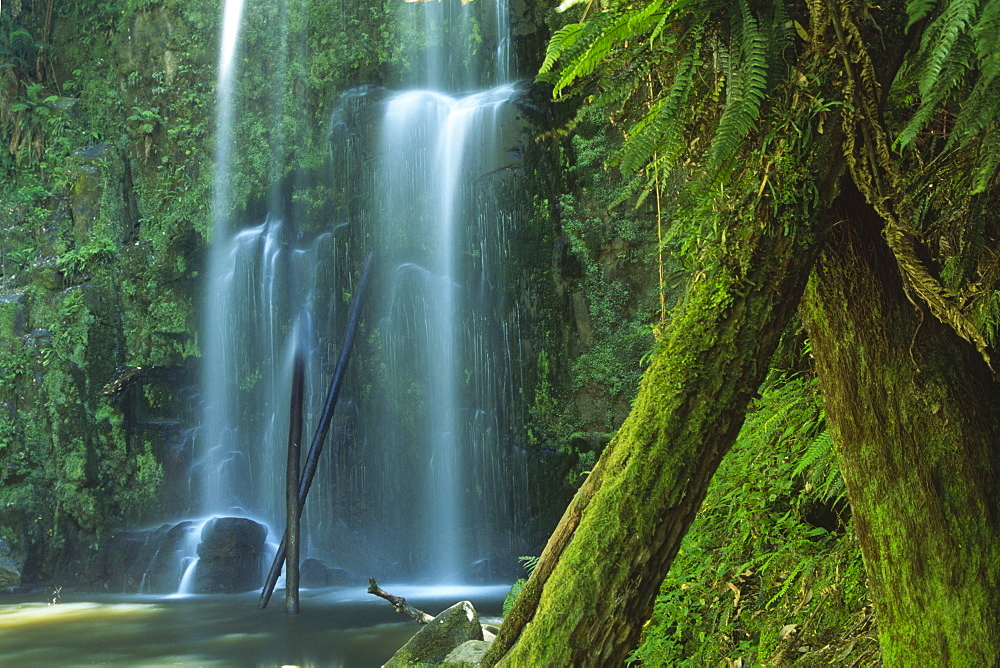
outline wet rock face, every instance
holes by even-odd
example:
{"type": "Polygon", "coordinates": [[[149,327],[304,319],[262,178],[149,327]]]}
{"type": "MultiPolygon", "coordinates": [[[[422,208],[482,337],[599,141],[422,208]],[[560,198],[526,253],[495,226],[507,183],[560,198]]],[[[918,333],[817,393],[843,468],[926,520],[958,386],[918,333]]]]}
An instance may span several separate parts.
{"type": "Polygon", "coordinates": [[[10,546],[4,541],[0,539],[0,589],[7,589],[18,587],[21,583],[21,574],[23,563],[23,559],[19,559],[10,546]]]}
{"type": "Polygon", "coordinates": [[[199,560],[195,574],[195,591],[199,593],[237,593],[251,590],[262,586],[267,527],[247,518],[214,518],[204,526],[198,551],[199,560]]]}
{"type": "Polygon", "coordinates": [[[161,527],[156,536],[157,547],[154,555],[148,566],[144,575],[141,590],[145,593],[165,594],[176,592],[185,566],[185,547],[188,542],[187,537],[197,530],[197,524],[192,521],[184,521],[170,527],[161,527]]]}

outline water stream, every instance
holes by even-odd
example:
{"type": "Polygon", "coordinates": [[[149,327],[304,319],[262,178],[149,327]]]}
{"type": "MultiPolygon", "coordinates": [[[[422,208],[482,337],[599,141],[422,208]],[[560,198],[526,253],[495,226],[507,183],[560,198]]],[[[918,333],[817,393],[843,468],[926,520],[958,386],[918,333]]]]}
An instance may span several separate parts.
{"type": "MultiPolygon", "coordinates": [[[[383,664],[414,632],[417,624],[402,619],[383,601],[352,588],[303,591],[302,604],[309,614],[286,616],[282,605],[256,611],[256,594],[170,598],[102,595],[79,598],[64,593],[59,604],[51,605],[38,595],[11,595],[0,598],[0,661],[3,665],[40,667],[81,665],[130,666],[310,666],[368,668],[383,664]]],[[[437,612],[462,599],[471,599],[482,616],[497,615],[504,591],[497,587],[441,589],[386,585],[422,609],[437,612]]]]}

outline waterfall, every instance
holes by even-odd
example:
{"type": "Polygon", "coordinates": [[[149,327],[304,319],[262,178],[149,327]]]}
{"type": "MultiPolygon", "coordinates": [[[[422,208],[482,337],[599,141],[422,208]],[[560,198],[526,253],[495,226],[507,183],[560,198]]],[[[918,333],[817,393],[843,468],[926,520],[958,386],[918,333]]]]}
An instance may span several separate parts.
{"type": "MultiPolygon", "coordinates": [[[[472,473],[479,453],[472,451],[479,427],[494,428],[472,419],[478,413],[494,415],[499,407],[477,404],[476,390],[490,385],[491,360],[476,356],[475,344],[482,344],[482,332],[475,332],[476,318],[489,317],[488,306],[476,291],[495,268],[462,260],[482,260],[482,243],[490,233],[477,231],[477,216],[493,217],[486,224],[502,225],[498,209],[484,208],[474,189],[477,180],[502,169],[505,155],[499,118],[514,89],[508,85],[460,97],[424,90],[402,92],[387,99],[383,118],[377,196],[381,214],[376,224],[391,273],[381,281],[389,306],[380,326],[391,377],[406,381],[410,392],[415,385],[424,408],[420,427],[405,434],[382,429],[382,441],[408,443],[422,454],[424,471],[412,496],[422,510],[413,526],[432,541],[424,570],[440,578],[454,577],[470,559],[470,540],[462,534],[470,532],[476,519],[474,509],[485,502],[466,488],[501,481],[474,479],[472,473]]],[[[405,399],[397,396],[395,404],[405,406],[405,399]]],[[[490,391],[490,400],[502,401],[490,391]]]]}
{"type": "Polygon", "coordinates": [[[205,513],[227,511],[227,484],[218,478],[227,470],[232,451],[231,427],[227,418],[230,414],[230,381],[232,370],[230,343],[234,334],[230,318],[231,302],[225,293],[210,287],[222,285],[229,272],[226,241],[229,231],[229,196],[234,68],[244,0],[225,0],[217,82],[217,120],[215,155],[214,191],[212,206],[212,243],[210,250],[203,330],[202,407],[202,446],[198,464],[201,471],[196,492],[198,500],[197,510],[205,513]]]}
{"type": "Polygon", "coordinates": [[[200,514],[249,516],[280,530],[284,513],[284,470],[291,354],[295,344],[307,351],[304,431],[313,431],[340,344],[348,304],[363,254],[374,248],[379,263],[348,378],[303,519],[303,557],[367,575],[418,578],[440,582],[495,578],[495,569],[481,564],[518,557],[519,499],[526,497],[521,450],[521,397],[513,359],[520,359],[517,309],[502,288],[512,262],[509,239],[518,221],[519,128],[513,107],[506,0],[423,2],[403,8],[404,19],[426,29],[413,54],[417,73],[400,77],[407,89],[392,93],[368,87],[344,94],[331,122],[331,191],[350,188],[359,205],[319,230],[300,221],[271,193],[265,220],[231,221],[228,187],[233,64],[242,2],[227,0],[220,64],[215,196],[203,325],[203,409],[199,453],[194,468],[200,514]],[[470,62],[463,50],[473,39],[473,11],[497,33],[484,63],[470,62]],[[348,123],[345,118],[361,108],[366,123],[348,123]],[[352,158],[362,145],[375,159],[352,158]]]}

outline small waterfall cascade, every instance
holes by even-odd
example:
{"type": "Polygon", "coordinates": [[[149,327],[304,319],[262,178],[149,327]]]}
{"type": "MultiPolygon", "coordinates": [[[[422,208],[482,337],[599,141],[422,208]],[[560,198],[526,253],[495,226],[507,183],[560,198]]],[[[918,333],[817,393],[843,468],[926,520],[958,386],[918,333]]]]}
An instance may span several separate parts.
{"type": "MultiPolygon", "coordinates": [[[[346,92],[332,115],[330,191],[351,190],[352,205],[329,208],[337,214],[323,226],[299,221],[272,191],[263,220],[231,220],[229,198],[233,66],[242,1],[226,0],[220,63],[213,236],[206,274],[202,377],[203,409],[198,452],[193,469],[196,514],[248,517],[271,527],[270,541],[280,537],[284,514],[284,477],[292,351],[295,344],[307,351],[304,439],[308,445],[336,361],[358,268],[369,249],[377,251],[377,267],[348,377],[303,518],[302,555],[358,574],[455,583],[497,579],[494,562],[515,563],[523,548],[517,537],[525,522],[517,501],[527,497],[521,441],[522,411],[517,361],[521,358],[518,308],[504,288],[511,280],[510,238],[518,223],[521,125],[511,101],[518,89],[509,80],[510,47],[507,0],[447,1],[407,4],[400,12],[421,36],[411,49],[415,75],[401,75],[398,93],[370,87],[346,92]],[[467,48],[487,26],[493,35],[477,63],[467,48]]],[[[196,581],[194,565],[182,574],[186,583],[196,581]]]]}
{"type": "MultiPolygon", "coordinates": [[[[477,180],[491,181],[489,176],[504,171],[508,158],[500,122],[514,89],[508,84],[455,98],[437,91],[415,90],[391,95],[385,103],[380,144],[381,161],[376,177],[380,216],[376,221],[389,263],[381,282],[387,307],[380,326],[389,374],[404,384],[386,389],[391,394],[405,393],[423,409],[419,415],[402,414],[399,424],[420,426],[382,428],[381,441],[406,444],[417,456],[421,479],[410,495],[420,510],[412,524],[425,539],[424,575],[445,579],[461,577],[468,564],[483,556],[476,549],[477,516],[489,503],[482,486],[507,488],[510,483],[482,470],[500,458],[497,417],[504,400],[496,386],[501,369],[495,368],[508,352],[489,339],[493,281],[499,268],[491,263],[505,232],[504,208],[491,206],[476,189],[477,180]]],[[[391,397],[397,407],[407,407],[407,396],[391,397]]]]}
{"type": "Polygon", "coordinates": [[[227,417],[231,414],[229,384],[233,366],[230,344],[232,332],[230,313],[232,307],[226,293],[216,288],[226,282],[228,271],[227,247],[221,242],[229,233],[229,196],[234,74],[237,46],[244,6],[243,0],[225,0],[217,82],[217,94],[214,190],[212,209],[213,242],[210,251],[203,329],[202,408],[202,443],[206,444],[199,456],[199,467],[202,473],[198,478],[196,510],[207,514],[225,509],[228,488],[219,484],[217,472],[231,468],[233,433],[227,417]]]}

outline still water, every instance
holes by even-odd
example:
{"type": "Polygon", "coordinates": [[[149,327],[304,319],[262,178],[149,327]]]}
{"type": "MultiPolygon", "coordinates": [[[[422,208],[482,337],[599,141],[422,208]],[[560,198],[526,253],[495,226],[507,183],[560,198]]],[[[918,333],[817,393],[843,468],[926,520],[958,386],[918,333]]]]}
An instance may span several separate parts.
{"type": "MultiPolygon", "coordinates": [[[[277,592],[268,609],[257,611],[258,593],[169,597],[62,594],[60,603],[50,606],[42,594],[0,596],[0,666],[288,666],[377,667],[386,661],[419,628],[416,623],[394,612],[387,602],[365,593],[363,586],[302,591],[299,616],[285,615],[283,592],[277,592]]],[[[382,585],[385,590],[405,598],[415,606],[434,615],[460,600],[471,600],[481,616],[497,615],[508,587],[418,587],[386,584],[382,585]]]]}

